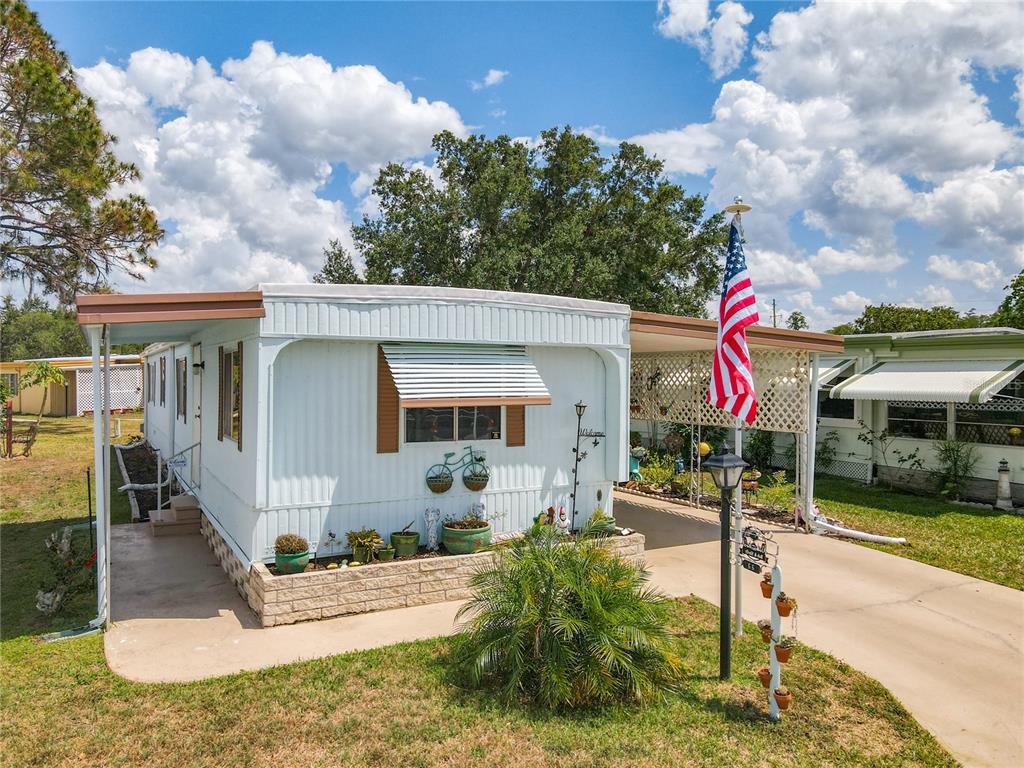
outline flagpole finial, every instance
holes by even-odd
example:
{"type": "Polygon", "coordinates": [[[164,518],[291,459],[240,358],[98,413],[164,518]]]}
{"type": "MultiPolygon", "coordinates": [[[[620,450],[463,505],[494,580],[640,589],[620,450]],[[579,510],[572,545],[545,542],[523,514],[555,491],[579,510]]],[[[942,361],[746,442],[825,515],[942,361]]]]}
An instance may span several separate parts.
{"type": "Polygon", "coordinates": [[[752,206],[743,202],[742,196],[736,196],[733,203],[724,208],[724,212],[739,214],[748,212],[752,210],[752,206]]]}

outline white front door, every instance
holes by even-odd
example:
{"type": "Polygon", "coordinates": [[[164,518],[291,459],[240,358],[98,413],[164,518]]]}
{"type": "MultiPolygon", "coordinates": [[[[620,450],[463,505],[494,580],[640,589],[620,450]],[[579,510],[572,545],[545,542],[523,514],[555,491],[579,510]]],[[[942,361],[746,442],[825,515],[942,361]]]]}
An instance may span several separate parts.
{"type": "Polygon", "coordinates": [[[193,377],[192,395],[193,401],[193,436],[192,443],[197,445],[191,450],[190,473],[191,483],[197,487],[201,484],[201,449],[199,445],[201,436],[202,370],[199,366],[202,362],[202,348],[200,344],[195,344],[192,349],[193,377]]]}

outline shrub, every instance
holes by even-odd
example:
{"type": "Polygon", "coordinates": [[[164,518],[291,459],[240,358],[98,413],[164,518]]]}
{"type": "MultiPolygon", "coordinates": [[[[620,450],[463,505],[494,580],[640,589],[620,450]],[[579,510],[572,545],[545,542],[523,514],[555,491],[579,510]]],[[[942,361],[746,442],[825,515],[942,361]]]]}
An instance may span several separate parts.
{"type": "Polygon", "coordinates": [[[966,480],[970,477],[980,458],[977,453],[975,445],[961,440],[944,440],[938,442],[934,447],[938,465],[938,470],[942,477],[941,495],[950,496],[956,499],[961,498],[966,480]]]}
{"type": "Polygon", "coordinates": [[[283,555],[302,554],[309,551],[309,544],[306,539],[296,534],[289,533],[278,536],[275,541],[275,554],[283,555]]]}
{"type": "Polygon", "coordinates": [[[666,486],[670,484],[674,474],[674,462],[664,458],[656,456],[650,458],[647,464],[643,467],[642,472],[645,482],[651,485],[658,486],[666,486]]]}
{"type": "Polygon", "coordinates": [[[590,526],[584,526],[574,544],[569,544],[548,526],[535,526],[522,540],[498,553],[494,565],[474,575],[469,583],[475,594],[458,614],[468,618],[463,632],[456,639],[451,656],[455,670],[475,685],[496,685],[506,702],[527,701],[550,708],[573,707],[617,701],[650,702],[675,689],[685,667],[674,651],[668,626],[670,600],[648,585],[649,571],[617,557],[606,548],[590,526]]]}
{"type": "Polygon", "coordinates": [[[51,575],[37,592],[36,608],[45,615],[52,615],[60,611],[64,604],[73,596],[93,589],[95,584],[95,574],[96,552],[87,553],[79,550],[75,543],[71,526],[64,526],[59,533],[55,531],[48,536],[45,542],[48,563],[51,569],[51,575]]]}
{"type": "Polygon", "coordinates": [[[371,558],[376,549],[384,544],[383,540],[379,533],[374,529],[364,529],[356,531],[351,531],[347,532],[346,537],[348,544],[353,550],[358,547],[368,550],[371,558]]]}
{"type": "Polygon", "coordinates": [[[766,430],[755,430],[744,443],[743,449],[744,459],[752,466],[765,474],[769,474],[774,466],[775,444],[775,436],[773,432],[766,430]]]}

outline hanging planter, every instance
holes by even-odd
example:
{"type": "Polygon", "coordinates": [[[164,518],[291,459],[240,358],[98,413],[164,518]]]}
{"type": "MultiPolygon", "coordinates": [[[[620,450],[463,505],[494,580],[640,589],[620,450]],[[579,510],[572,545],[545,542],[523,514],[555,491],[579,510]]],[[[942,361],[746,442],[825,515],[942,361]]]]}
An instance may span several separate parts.
{"type": "Polygon", "coordinates": [[[763,597],[770,599],[772,595],[772,591],[773,587],[771,579],[771,572],[767,572],[763,575],[760,586],[763,597]]]}
{"type": "Polygon", "coordinates": [[[771,669],[764,667],[758,670],[757,675],[762,686],[766,689],[770,687],[771,679],[771,669]]]}
{"type": "Polygon", "coordinates": [[[483,464],[475,463],[467,467],[463,474],[462,479],[465,487],[472,492],[479,492],[485,489],[489,481],[489,473],[483,464]]]}
{"type": "Polygon", "coordinates": [[[633,400],[630,404],[630,413],[636,415],[642,413],[642,407],[640,403],[633,400]]]}
{"type": "Polygon", "coordinates": [[[773,633],[770,621],[763,619],[757,622],[758,629],[760,630],[762,639],[766,644],[771,642],[773,633]]]}
{"type": "Polygon", "coordinates": [[[787,710],[792,703],[793,695],[785,686],[781,686],[776,688],[773,695],[780,710],[787,710]]]}
{"type": "Polygon", "coordinates": [[[797,601],[793,598],[787,596],[784,592],[780,592],[776,600],[776,606],[781,617],[788,617],[797,607],[797,601]]]}
{"type": "Polygon", "coordinates": [[[775,645],[775,656],[779,663],[787,663],[790,657],[792,650],[791,642],[789,638],[783,636],[775,645]]]}
{"type": "Polygon", "coordinates": [[[442,467],[443,471],[437,471],[428,473],[426,477],[426,483],[428,487],[432,492],[440,494],[446,492],[452,487],[453,479],[451,472],[442,467]]]}

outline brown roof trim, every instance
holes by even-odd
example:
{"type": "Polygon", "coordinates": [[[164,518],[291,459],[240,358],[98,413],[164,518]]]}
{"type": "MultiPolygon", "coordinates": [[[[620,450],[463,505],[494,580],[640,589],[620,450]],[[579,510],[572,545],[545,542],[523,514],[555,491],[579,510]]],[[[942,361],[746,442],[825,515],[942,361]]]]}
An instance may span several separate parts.
{"type": "Polygon", "coordinates": [[[165,322],[199,320],[220,320],[250,318],[261,318],[265,316],[262,290],[233,292],[139,294],[96,294],[76,296],[79,325],[165,322]]]}
{"type": "MultiPolygon", "coordinates": [[[[632,311],[629,331],[635,332],[689,337],[715,340],[717,334],[717,321],[698,318],[637,311],[632,311]]],[[[813,332],[774,328],[755,325],[747,328],[747,338],[753,344],[778,347],[803,349],[822,352],[844,353],[844,340],[842,336],[813,332]]]]}

